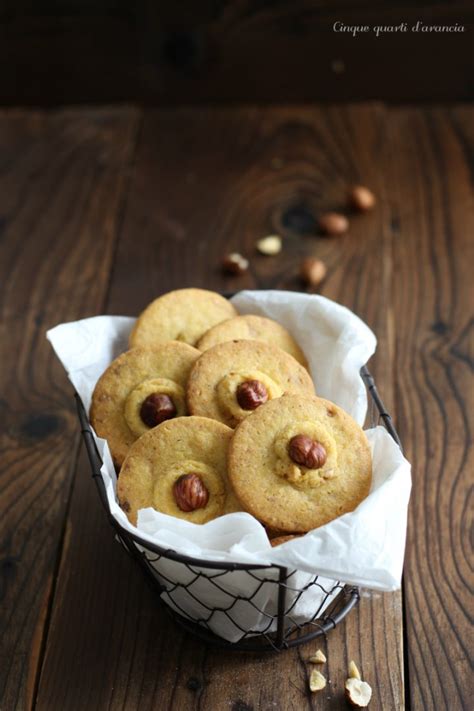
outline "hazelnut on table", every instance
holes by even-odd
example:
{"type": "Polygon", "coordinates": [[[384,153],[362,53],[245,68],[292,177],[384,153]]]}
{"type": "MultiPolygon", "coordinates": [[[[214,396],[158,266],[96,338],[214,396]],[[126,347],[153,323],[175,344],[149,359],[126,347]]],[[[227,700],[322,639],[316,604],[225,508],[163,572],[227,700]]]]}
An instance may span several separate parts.
{"type": "Polygon", "coordinates": [[[349,222],[346,216],[335,212],[329,212],[322,215],[319,220],[319,227],[323,233],[329,236],[338,236],[346,233],[349,227],[349,222]]]}
{"type": "Polygon", "coordinates": [[[306,257],[302,262],[300,268],[300,275],[303,281],[308,287],[313,288],[317,287],[325,278],[327,271],[326,266],[322,260],[312,257],[306,257]]]}
{"type": "Polygon", "coordinates": [[[353,208],[361,212],[365,212],[370,210],[376,205],[376,199],[374,193],[368,188],[364,186],[359,185],[351,187],[349,194],[349,202],[353,208]]]}

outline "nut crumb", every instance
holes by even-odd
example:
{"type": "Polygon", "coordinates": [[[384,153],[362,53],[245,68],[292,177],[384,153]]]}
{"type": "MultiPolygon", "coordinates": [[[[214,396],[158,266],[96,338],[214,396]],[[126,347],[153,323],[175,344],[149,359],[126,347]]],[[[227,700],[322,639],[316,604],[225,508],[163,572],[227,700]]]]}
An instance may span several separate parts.
{"type": "Polygon", "coordinates": [[[349,664],[349,668],[348,673],[349,678],[354,678],[360,680],[361,680],[361,676],[359,671],[358,668],[353,660],[351,660],[349,664]]]}
{"type": "Polygon", "coordinates": [[[326,687],[326,678],[317,670],[313,670],[310,675],[309,683],[310,689],[313,692],[319,691],[326,687]]]}
{"type": "Polygon", "coordinates": [[[346,697],[352,706],[359,708],[363,708],[367,707],[371,699],[372,693],[372,689],[368,683],[356,678],[348,678],[345,683],[345,693],[346,697]]]}
{"type": "Polygon", "coordinates": [[[282,240],[280,236],[276,235],[270,235],[265,237],[258,240],[256,244],[257,250],[262,254],[268,256],[272,256],[277,254],[281,251],[282,247],[282,240]]]}
{"type": "Polygon", "coordinates": [[[222,266],[223,271],[229,274],[238,275],[242,274],[248,270],[249,264],[248,260],[238,253],[230,253],[223,259],[222,266]]]}
{"type": "Polygon", "coordinates": [[[327,662],[327,661],[326,657],[322,651],[322,650],[318,649],[316,653],[314,655],[310,657],[308,661],[312,663],[319,664],[323,664],[327,662]]]}

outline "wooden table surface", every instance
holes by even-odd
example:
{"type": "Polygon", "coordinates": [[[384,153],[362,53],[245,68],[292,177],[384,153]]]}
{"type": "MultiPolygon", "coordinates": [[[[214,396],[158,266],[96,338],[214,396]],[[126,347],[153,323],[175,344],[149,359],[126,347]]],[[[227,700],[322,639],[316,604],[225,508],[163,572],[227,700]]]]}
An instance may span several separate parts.
{"type": "Polygon", "coordinates": [[[468,623],[470,603],[469,485],[473,469],[469,446],[472,423],[473,283],[472,135],[474,110],[466,106],[439,108],[391,108],[372,104],[359,106],[152,110],[129,107],[71,109],[46,112],[8,110],[0,113],[1,389],[0,683],[0,708],[52,710],[135,709],[266,710],[346,708],[341,695],[349,659],[355,659],[374,690],[371,709],[471,709],[468,623]],[[261,656],[215,651],[183,633],[165,613],[137,569],[114,539],[99,502],[80,440],[71,387],[45,339],[45,330],[55,324],[103,313],[135,315],[155,296],[174,287],[193,286],[227,290],[267,287],[298,289],[299,260],[310,253],[325,259],[329,274],[320,292],[354,309],[378,334],[378,351],[370,364],[414,468],[403,592],[385,594],[363,592],[359,607],[325,639],[284,653],[261,656]],[[320,212],[342,206],[348,183],[367,183],[379,197],[376,211],[353,219],[349,234],[336,240],[317,237],[313,222],[320,212]],[[308,694],[306,657],[319,646],[326,650],[330,683],[324,693],[308,694]],[[218,266],[223,254],[234,249],[250,255],[251,271],[241,278],[223,276],[218,266]],[[274,259],[255,255],[254,240],[275,231],[284,235],[284,251],[274,259]]]}

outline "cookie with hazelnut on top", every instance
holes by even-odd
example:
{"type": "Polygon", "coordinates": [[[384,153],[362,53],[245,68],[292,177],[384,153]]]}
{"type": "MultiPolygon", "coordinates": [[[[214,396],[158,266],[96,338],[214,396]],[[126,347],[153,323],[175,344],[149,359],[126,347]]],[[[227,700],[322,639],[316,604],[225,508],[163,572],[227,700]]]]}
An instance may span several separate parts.
{"type": "Polygon", "coordinates": [[[196,523],[201,524],[227,513],[243,510],[231,488],[227,473],[227,457],[229,444],[233,431],[222,423],[205,418],[190,416],[167,420],[145,434],[133,444],[123,464],[117,486],[117,491],[120,505],[132,524],[136,524],[138,511],[144,508],[151,507],[160,512],[196,523]]]}
{"type": "Polygon", "coordinates": [[[234,433],[229,450],[229,475],[234,491],[245,509],[261,521],[266,527],[291,533],[303,533],[323,525],[344,514],[354,510],[369,493],[372,476],[371,450],[365,434],[359,425],[341,408],[326,399],[301,395],[288,395],[265,403],[239,424],[234,433]]]}
{"type": "Polygon", "coordinates": [[[314,384],[307,370],[292,356],[276,346],[255,340],[237,340],[220,343],[206,350],[194,364],[189,377],[187,389],[187,402],[191,414],[212,418],[233,428],[263,404],[281,397],[284,393],[314,394],[314,384]]]}
{"type": "Polygon", "coordinates": [[[186,384],[192,367],[201,354],[198,350],[183,342],[172,341],[153,347],[136,347],[124,353],[114,360],[99,379],[93,393],[90,411],[90,421],[98,436],[107,439],[114,462],[117,467],[121,466],[129,449],[138,437],[165,420],[184,415],[188,412],[185,397],[186,384]]]}

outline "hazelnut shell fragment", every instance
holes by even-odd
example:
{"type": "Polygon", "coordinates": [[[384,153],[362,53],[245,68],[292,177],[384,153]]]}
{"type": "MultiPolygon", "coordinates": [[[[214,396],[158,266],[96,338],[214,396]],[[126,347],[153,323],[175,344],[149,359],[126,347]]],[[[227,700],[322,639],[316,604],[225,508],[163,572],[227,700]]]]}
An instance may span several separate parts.
{"type": "Polygon", "coordinates": [[[366,708],[370,702],[372,695],[372,689],[368,683],[355,678],[348,678],[345,683],[345,694],[347,699],[351,705],[357,708],[366,708]]]}
{"type": "Polygon", "coordinates": [[[325,463],[327,458],[327,454],[323,445],[306,435],[296,435],[289,441],[288,451],[289,455],[293,462],[309,469],[320,469],[325,463]]]}
{"type": "Polygon", "coordinates": [[[145,425],[152,428],[164,421],[172,418],[178,413],[172,399],[168,395],[161,393],[152,393],[144,400],[140,408],[140,416],[145,425]]]}
{"type": "Polygon", "coordinates": [[[264,384],[257,380],[250,380],[242,383],[238,386],[236,393],[237,402],[243,410],[254,410],[268,400],[268,392],[264,384]]]}
{"type": "Polygon", "coordinates": [[[338,236],[344,234],[349,229],[349,222],[345,215],[333,212],[328,212],[320,217],[319,222],[319,227],[323,233],[329,236],[338,236]]]}
{"type": "Polygon", "coordinates": [[[358,185],[352,187],[349,193],[349,200],[352,207],[361,212],[366,212],[372,209],[376,203],[376,199],[373,192],[365,186],[358,185]]]}
{"type": "Polygon", "coordinates": [[[238,253],[230,253],[224,257],[222,264],[223,271],[229,274],[235,275],[239,275],[244,273],[248,270],[249,264],[248,260],[238,253]]]}
{"type": "Polygon", "coordinates": [[[173,494],[178,507],[185,512],[190,512],[199,508],[203,508],[207,505],[209,498],[209,493],[201,478],[198,474],[191,473],[180,476],[175,482],[173,486],[173,494]]]}

